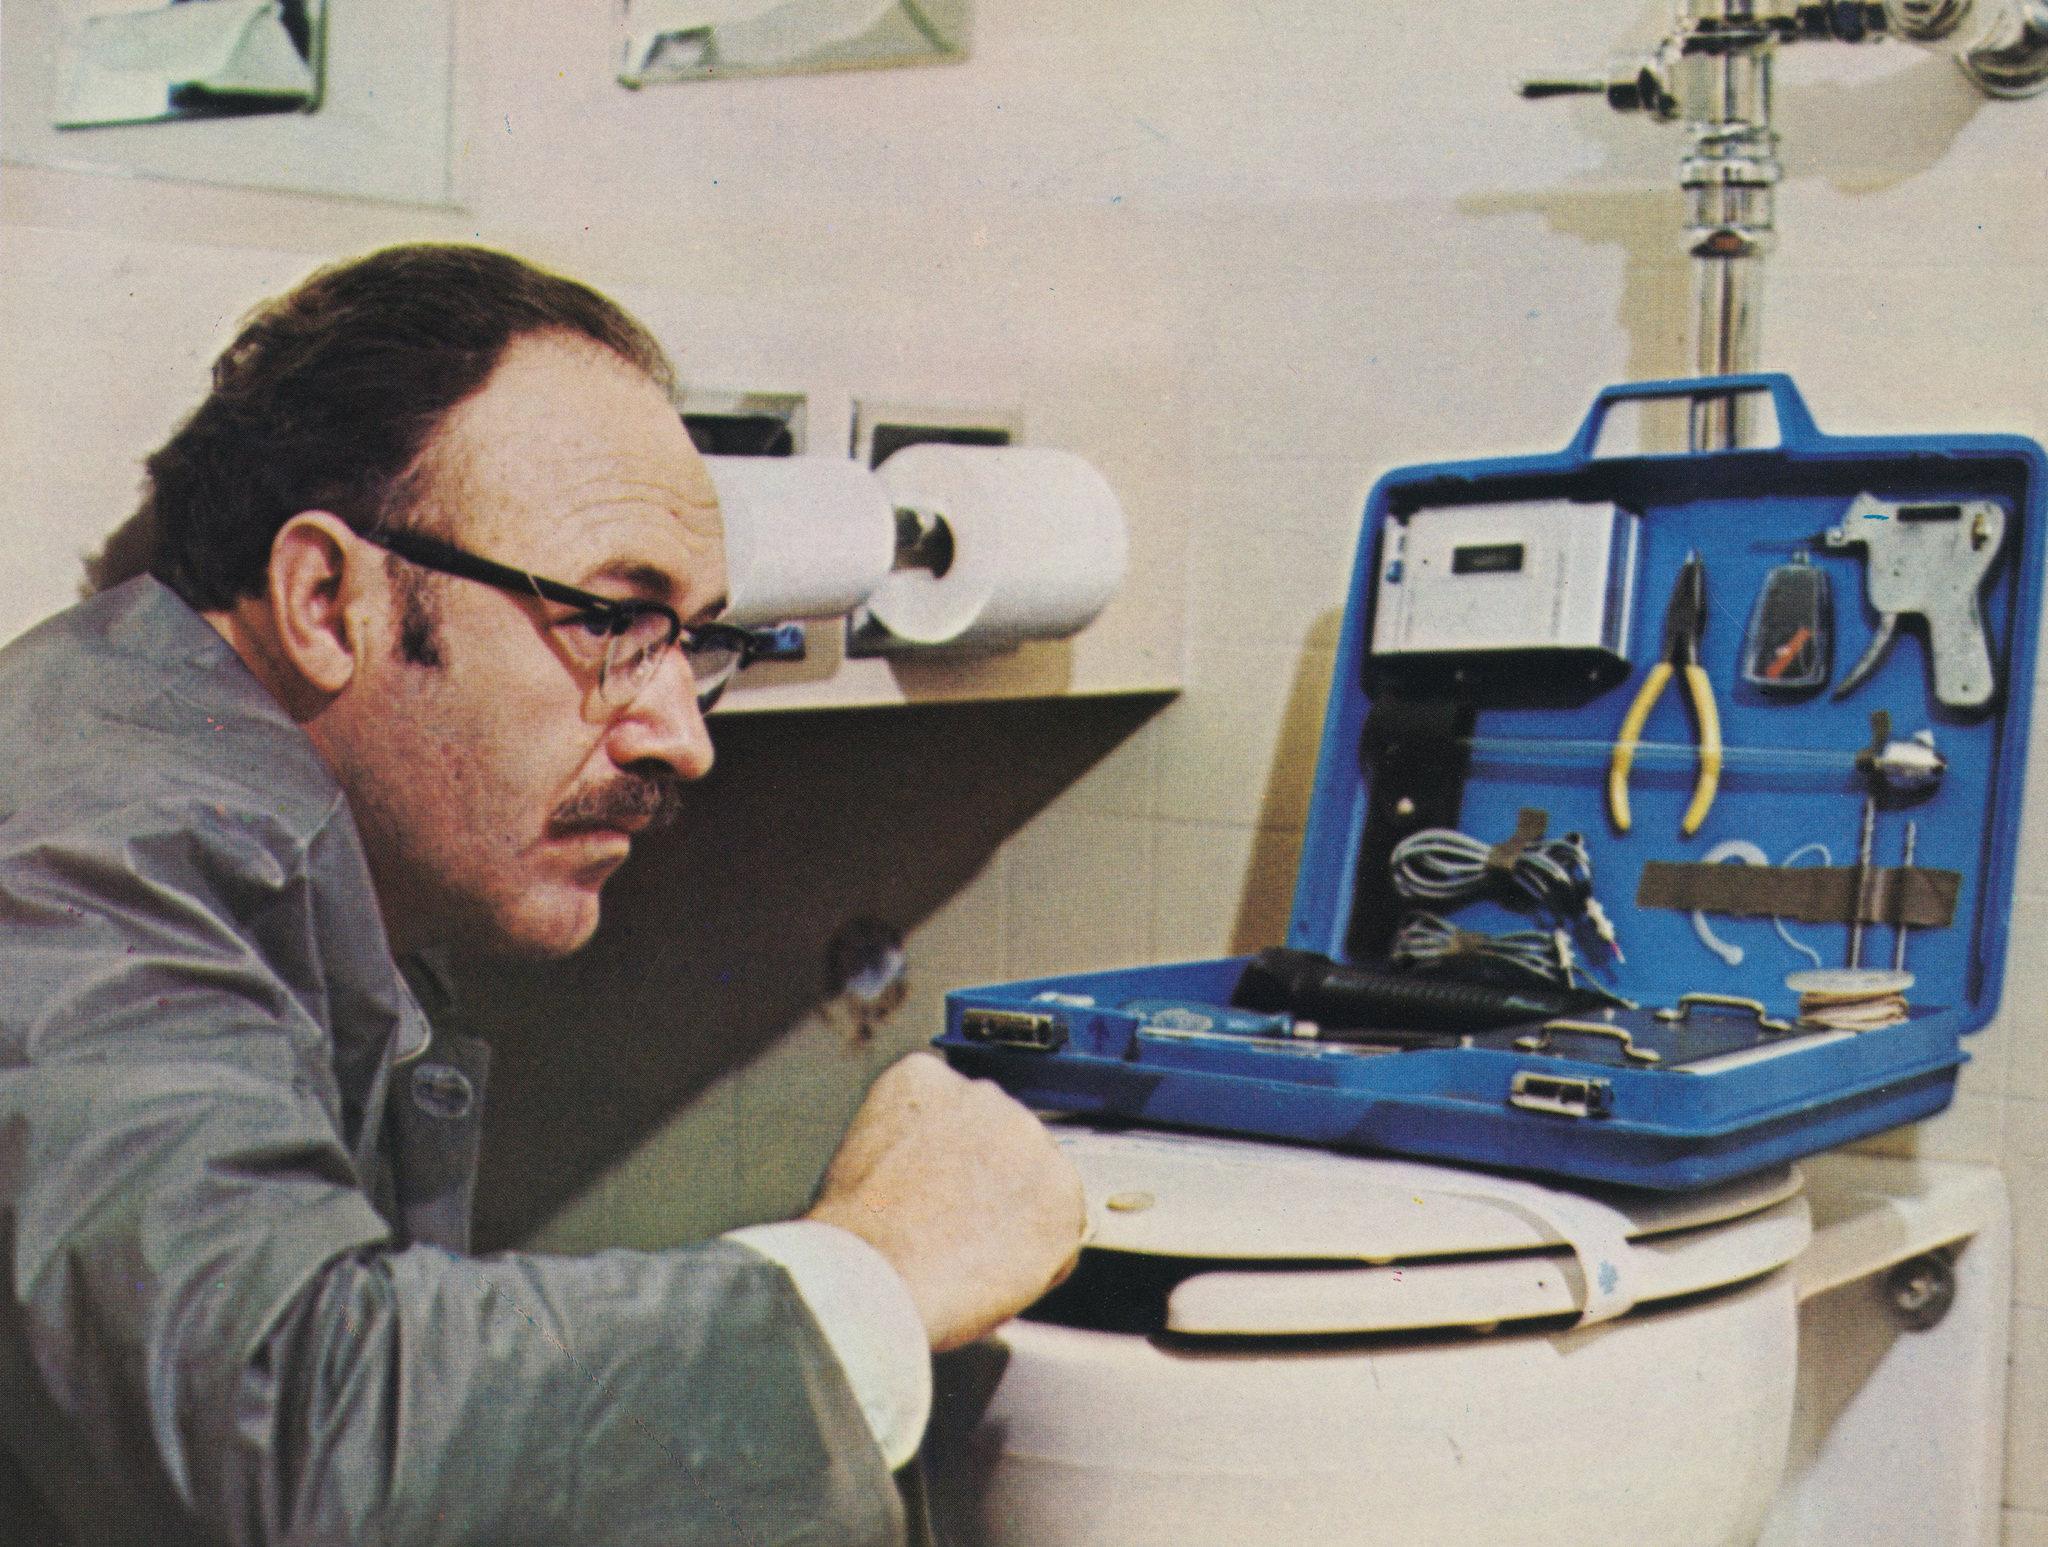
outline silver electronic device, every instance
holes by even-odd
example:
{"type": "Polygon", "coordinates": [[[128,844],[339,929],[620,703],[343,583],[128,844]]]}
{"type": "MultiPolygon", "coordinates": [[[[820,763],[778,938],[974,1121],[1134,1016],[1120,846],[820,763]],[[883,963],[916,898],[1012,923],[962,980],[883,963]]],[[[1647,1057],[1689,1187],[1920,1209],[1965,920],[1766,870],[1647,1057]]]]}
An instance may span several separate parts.
{"type": "Polygon", "coordinates": [[[1369,667],[1375,680],[1397,689],[1493,700],[1584,700],[1626,678],[1640,531],[1640,517],[1611,504],[1544,501],[1422,508],[1388,525],[1378,561],[1369,667]]]}

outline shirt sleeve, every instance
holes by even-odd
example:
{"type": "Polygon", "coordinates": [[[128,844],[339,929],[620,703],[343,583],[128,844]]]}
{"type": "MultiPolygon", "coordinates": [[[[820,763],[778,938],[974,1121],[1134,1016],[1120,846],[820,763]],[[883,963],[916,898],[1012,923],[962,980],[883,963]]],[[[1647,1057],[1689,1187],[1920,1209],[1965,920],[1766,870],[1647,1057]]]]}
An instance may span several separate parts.
{"type": "Polygon", "coordinates": [[[919,1447],[932,1407],[932,1377],[928,1335],[906,1284],[877,1250],[848,1230],[827,1223],[800,1220],[741,1228],[724,1236],[784,1266],[842,1366],[874,1436],[891,1470],[908,1463],[919,1447]]]}
{"type": "Polygon", "coordinates": [[[0,1449],[8,1451],[78,1541],[120,1547],[256,1547],[315,1542],[566,1547],[902,1541],[903,1507],[842,1365],[787,1269],[750,1247],[723,1241],[678,1251],[472,1257],[401,1239],[372,1203],[365,1169],[382,1099],[335,1074],[389,960],[367,888],[315,885],[321,862],[255,812],[183,807],[11,840],[0,863],[0,1247],[0,1449]]]}

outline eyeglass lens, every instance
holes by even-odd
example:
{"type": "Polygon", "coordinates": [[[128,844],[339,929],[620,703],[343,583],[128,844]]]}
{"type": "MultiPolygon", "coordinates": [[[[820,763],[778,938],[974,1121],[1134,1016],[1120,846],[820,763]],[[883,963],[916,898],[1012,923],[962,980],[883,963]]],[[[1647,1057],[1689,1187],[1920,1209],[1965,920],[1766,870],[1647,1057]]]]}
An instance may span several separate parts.
{"type": "MultiPolygon", "coordinates": [[[[633,615],[624,627],[609,636],[601,678],[601,691],[614,706],[625,702],[647,685],[671,644],[667,617],[656,612],[633,615]]],[[[694,638],[686,631],[682,643],[701,706],[717,697],[741,663],[741,650],[723,637],[694,638]]]]}

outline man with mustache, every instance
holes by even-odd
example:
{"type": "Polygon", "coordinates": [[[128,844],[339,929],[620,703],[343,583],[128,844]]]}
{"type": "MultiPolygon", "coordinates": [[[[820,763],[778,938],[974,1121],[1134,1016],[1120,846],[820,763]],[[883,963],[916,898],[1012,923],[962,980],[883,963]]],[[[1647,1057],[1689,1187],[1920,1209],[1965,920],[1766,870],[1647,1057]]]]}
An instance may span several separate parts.
{"type": "Polygon", "coordinates": [[[604,882],[713,760],[703,715],[747,652],[745,633],[717,622],[726,581],[716,496],[668,398],[668,369],[651,337],[594,291],[481,248],[395,248],[324,271],[258,313],[216,364],[210,397],[151,460],[145,504],[95,563],[100,592],[0,652],[0,1214],[9,1276],[0,1292],[0,1520],[9,1543],[889,1542],[905,1530],[891,1471],[915,1450],[929,1402],[928,1352],[971,1340],[1030,1302],[1073,1262],[1083,1223],[1078,1179],[1034,1119],[999,1092],[915,1054],[876,1082],[806,1218],[667,1253],[466,1255],[482,1050],[431,1030],[395,960],[430,946],[560,956],[590,939],[604,882]]]}

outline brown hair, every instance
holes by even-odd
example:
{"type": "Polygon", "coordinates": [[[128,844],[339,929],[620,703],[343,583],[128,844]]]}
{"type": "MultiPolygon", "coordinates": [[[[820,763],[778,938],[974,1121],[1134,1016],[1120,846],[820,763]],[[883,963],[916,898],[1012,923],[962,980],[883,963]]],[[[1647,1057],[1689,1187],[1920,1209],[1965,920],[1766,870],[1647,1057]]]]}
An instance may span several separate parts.
{"type": "Polygon", "coordinates": [[[214,610],[263,592],[271,545],[282,524],[303,510],[326,509],[371,536],[404,525],[421,489],[412,474],[447,414],[484,384],[512,342],[535,333],[562,331],[590,338],[671,390],[674,376],[657,341],[622,309],[592,289],[500,252],[464,245],[421,244],[396,247],[321,269],[291,292],[260,307],[213,365],[210,395],[149,460],[144,503],[87,564],[88,589],[101,590],[146,570],[199,610],[214,610]]]}

